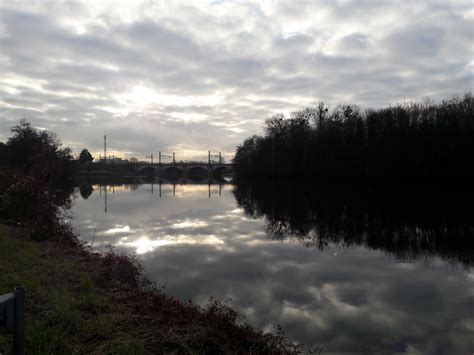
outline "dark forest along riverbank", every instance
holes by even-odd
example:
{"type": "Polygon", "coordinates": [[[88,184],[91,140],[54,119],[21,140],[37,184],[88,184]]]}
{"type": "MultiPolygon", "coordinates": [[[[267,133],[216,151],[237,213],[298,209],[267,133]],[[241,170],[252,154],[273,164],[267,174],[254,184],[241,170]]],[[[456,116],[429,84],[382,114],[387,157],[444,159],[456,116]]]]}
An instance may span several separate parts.
{"type": "Polygon", "coordinates": [[[469,190],[446,188],[433,185],[388,187],[339,185],[297,189],[294,185],[235,186],[227,184],[215,185],[162,185],[159,193],[157,184],[104,184],[83,185],[75,190],[72,223],[81,236],[97,250],[105,250],[109,244],[120,250],[136,253],[150,277],[170,295],[203,304],[212,296],[239,309],[256,328],[269,330],[281,325],[289,339],[305,344],[307,348],[322,347],[325,352],[357,352],[361,353],[408,352],[455,354],[470,353],[474,347],[474,286],[473,257],[474,253],[473,220],[468,207],[473,195],[469,190]]]}

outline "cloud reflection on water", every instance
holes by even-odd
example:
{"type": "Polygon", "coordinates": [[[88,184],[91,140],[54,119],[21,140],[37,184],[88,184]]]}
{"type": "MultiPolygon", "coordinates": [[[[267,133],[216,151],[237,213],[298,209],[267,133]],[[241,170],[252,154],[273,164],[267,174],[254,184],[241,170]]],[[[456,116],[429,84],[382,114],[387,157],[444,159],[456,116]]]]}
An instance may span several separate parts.
{"type": "Polygon", "coordinates": [[[325,251],[305,247],[293,240],[277,241],[265,233],[266,218],[249,219],[236,205],[230,186],[223,186],[222,196],[207,197],[207,187],[176,186],[180,199],[167,194],[161,198],[150,192],[150,186],[142,185],[135,190],[124,189],[108,195],[108,214],[103,213],[104,196],[95,192],[87,200],[77,199],[73,210],[75,227],[85,239],[97,228],[96,249],[111,244],[120,249],[137,253],[152,278],[170,294],[184,300],[191,299],[204,305],[211,296],[221,300],[232,299],[231,304],[239,308],[249,322],[258,328],[270,330],[280,324],[291,339],[309,346],[323,346],[326,351],[366,353],[398,352],[427,353],[469,353],[473,347],[474,315],[468,311],[474,309],[474,280],[472,270],[451,266],[437,257],[420,261],[403,261],[380,251],[361,246],[343,247],[331,242],[325,251]]]}

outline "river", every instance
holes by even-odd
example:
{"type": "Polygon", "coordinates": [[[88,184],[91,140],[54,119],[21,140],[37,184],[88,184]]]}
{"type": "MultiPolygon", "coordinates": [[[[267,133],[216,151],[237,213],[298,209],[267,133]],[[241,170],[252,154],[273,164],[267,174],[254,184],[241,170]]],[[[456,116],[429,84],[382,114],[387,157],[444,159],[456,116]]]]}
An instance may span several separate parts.
{"type": "Polygon", "coordinates": [[[110,244],[117,250],[135,254],[145,267],[147,275],[171,296],[205,305],[211,297],[226,302],[240,311],[248,322],[258,329],[276,331],[279,324],[288,338],[308,349],[323,349],[323,353],[370,353],[471,354],[474,350],[474,222],[469,194],[412,187],[403,193],[382,188],[334,187],[304,188],[286,185],[273,187],[268,184],[236,187],[230,184],[156,184],[135,182],[131,183],[94,183],[76,188],[73,197],[72,224],[81,237],[96,250],[105,250],[110,244]]]}

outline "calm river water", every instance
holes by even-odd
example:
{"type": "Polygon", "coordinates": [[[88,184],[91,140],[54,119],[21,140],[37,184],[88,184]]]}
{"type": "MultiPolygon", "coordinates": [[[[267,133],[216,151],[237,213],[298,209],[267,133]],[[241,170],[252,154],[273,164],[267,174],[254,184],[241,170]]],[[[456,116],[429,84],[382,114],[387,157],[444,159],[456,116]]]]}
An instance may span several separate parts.
{"type": "Polygon", "coordinates": [[[280,324],[287,337],[305,345],[306,349],[322,347],[324,353],[365,353],[472,354],[474,349],[474,249],[472,207],[469,193],[412,188],[389,191],[383,188],[343,186],[323,186],[318,189],[292,186],[273,186],[193,185],[104,183],[81,186],[75,190],[72,223],[83,239],[91,242],[94,235],[93,248],[99,251],[108,245],[136,254],[146,268],[148,275],[171,296],[205,305],[211,296],[238,308],[256,329],[273,330],[280,324]]]}

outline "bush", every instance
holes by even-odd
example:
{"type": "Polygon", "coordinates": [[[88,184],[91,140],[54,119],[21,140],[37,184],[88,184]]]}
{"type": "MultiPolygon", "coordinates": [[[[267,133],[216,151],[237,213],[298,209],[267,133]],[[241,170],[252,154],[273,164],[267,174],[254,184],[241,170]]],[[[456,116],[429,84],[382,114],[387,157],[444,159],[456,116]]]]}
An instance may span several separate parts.
{"type": "Polygon", "coordinates": [[[13,136],[9,138],[4,148],[4,154],[7,166],[21,169],[24,173],[42,177],[45,183],[49,183],[58,179],[67,174],[72,159],[71,150],[68,148],[63,148],[61,143],[54,133],[33,128],[28,122],[22,120],[19,125],[12,127],[13,136]]]}
{"type": "Polygon", "coordinates": [[[64,236],[68,234],[69,228],[62,220],[62,212],[55,202],[55,195],[48,188],[40,188],[44,185],[35,177],[27,175],[20,175],[12,178],[13,182],[8,185],[1,194],[0,211],[3,216],[16,222],[28,226],[31,230],[34,237],[38,239],[46,239],[52,236],[64,236]]]}

